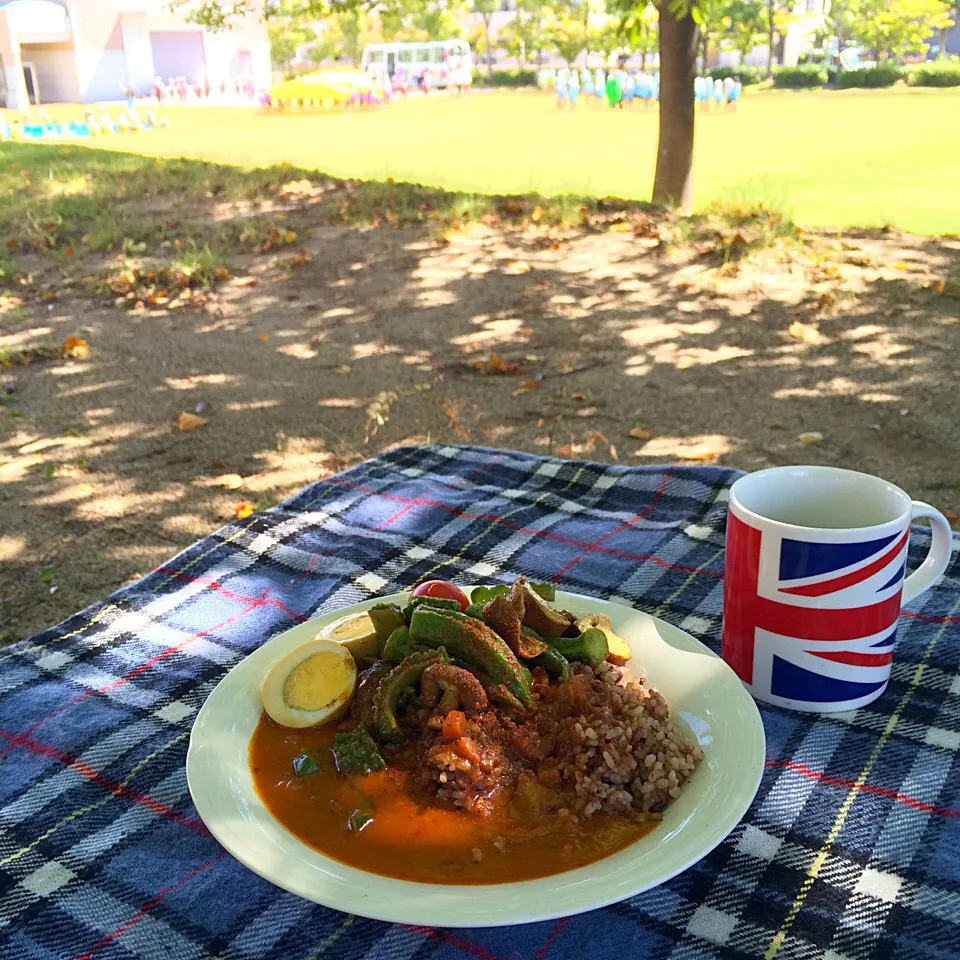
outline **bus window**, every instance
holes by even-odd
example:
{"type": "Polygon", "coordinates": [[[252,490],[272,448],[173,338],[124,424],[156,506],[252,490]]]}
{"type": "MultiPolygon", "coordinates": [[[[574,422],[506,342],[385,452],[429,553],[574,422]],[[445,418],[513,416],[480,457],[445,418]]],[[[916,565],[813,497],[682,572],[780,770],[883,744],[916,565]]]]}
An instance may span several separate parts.
{"type": "Polygon", "coordinates": [[[413,63],[414,58],[412,49],[404,49],[402,48],[398,50],[397,56],[398,62],[408,64],[413,63]]]}
{"type": "Polygon", "coordinates": [[[382,64],[385,60],[385,53],[381,50],[370,52],[368,58],[370,63],[377,64],[382,64]]]}
{"type": "Polygon", "coordinates": [[[435,47],[430,50],[430,59],[432,63],[438,64],[444,61],[443,51],[440,47],[435,47]]]}

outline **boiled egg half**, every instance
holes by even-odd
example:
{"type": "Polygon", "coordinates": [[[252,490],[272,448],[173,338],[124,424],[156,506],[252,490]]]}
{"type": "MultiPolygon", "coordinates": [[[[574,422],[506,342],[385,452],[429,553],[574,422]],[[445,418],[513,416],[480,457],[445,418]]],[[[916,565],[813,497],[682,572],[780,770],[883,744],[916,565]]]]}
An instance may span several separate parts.
{"type": "Polygon", "coordinates": [[[354,693],[357,677],[356,663],[348,648],[333,640],[318,637],[300,645],[273,664],[263,680],[261,691],[264,710],[273,721],[282,726],[292,728],[305,728],[329,723],[339,718],[347,710],[354,693]]]}

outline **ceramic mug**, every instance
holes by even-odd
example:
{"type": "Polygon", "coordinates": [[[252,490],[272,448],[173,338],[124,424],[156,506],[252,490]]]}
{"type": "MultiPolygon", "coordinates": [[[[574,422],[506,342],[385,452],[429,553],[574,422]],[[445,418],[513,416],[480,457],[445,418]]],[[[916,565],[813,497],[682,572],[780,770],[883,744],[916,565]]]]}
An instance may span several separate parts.
{"type": "Polygon", "coordinates": [[[952,531],[946,517],[930,505],[912,500],[902,489],[880,478],[848,470],[821,466],[794,466],[762,470],[737,479],[730,491],[725,558],[722,656],[756,699],[783,707],[812,712],[838,712],[865,706],[881,695],[889,680],[901,606],[933,586],[947,568],[952,548],[952,531]],[[915,573],[904,577],[911,521],[920,517],[930,519],[932,542],[928,555],[915,573]]]}

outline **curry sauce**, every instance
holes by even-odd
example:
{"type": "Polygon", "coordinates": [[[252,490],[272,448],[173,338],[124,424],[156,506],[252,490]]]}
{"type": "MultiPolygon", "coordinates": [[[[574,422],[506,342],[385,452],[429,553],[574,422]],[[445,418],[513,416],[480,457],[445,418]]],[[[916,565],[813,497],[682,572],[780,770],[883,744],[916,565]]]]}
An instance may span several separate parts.
{"type": "Polygon", "coordinates": [[[581,820],[555,813],[548,815],[520,791],[502,793],[488,815],[481,817],[432,801],[417,786],[415,754],[398,754],[385,769],[357,778],[338,775],[331,750],[337,725],[304,730],[285,729],[262,716],[249,745],[249,762],[258,794],[272,816],[303,843],[349,866],[397,879],[443,884],[487,884],[526,880],[556,874],[595,862],[635,842],[655,828],[657,822],[602,813],[581,820]],[[295,777],[292,761],[306,750],[317,760],[321,770],[309,776],[295,777]]]}

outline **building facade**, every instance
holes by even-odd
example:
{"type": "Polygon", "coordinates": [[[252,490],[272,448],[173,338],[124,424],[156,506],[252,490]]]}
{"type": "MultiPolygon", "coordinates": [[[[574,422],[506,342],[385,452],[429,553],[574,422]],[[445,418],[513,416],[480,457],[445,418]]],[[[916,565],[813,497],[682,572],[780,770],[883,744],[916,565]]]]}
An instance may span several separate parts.
{"type": "Polygon", "coordinates": [[[264,24],[254,16],[224,32],[213,33],[170,13],[163,0],[0,0],[0,105],[22,109],[29,103],[70,102],[96,102],[120,99],[129,88],[139,95],[151,92],[154,79],[184,76],[191,82],[209,82],[213,87],[251,78],[258,88],[271,85],[269,42],[264,24]]]}

